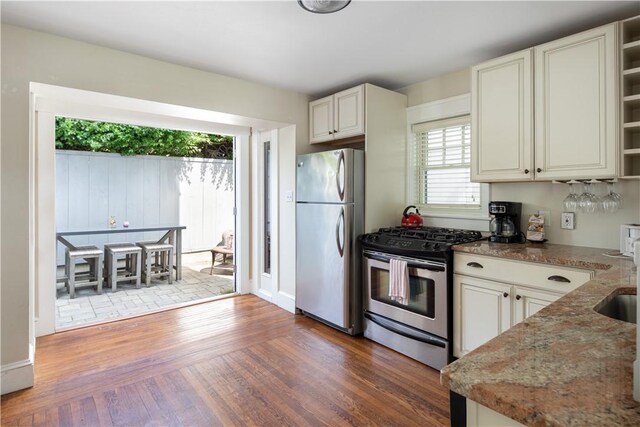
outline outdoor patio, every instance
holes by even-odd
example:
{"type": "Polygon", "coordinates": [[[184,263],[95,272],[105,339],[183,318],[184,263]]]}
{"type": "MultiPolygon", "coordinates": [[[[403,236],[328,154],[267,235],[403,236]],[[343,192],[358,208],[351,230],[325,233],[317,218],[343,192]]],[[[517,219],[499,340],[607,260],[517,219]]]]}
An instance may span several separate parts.
{"type": "Polygon", "coordinates": [[[63,284],[57,284],[56,314],[56,330],[104,322],[108,320],[133,316],[178,306],[195,301],[207,299],[234,292],[234,278],[231,264],[221,265],[217,260],[213,275],[209,275],[211,264],[211,254],[207,252],[191,254],[183,254],[182,280],[168,284],[166,280],[154,280],[148,289],[143,284],[140,289],[136,289],[134,284],[119,284],[116,293],[104,285],[102,295],[98,295],[93,287],[76,289],[76,297],[71,300],[63,284]]]}

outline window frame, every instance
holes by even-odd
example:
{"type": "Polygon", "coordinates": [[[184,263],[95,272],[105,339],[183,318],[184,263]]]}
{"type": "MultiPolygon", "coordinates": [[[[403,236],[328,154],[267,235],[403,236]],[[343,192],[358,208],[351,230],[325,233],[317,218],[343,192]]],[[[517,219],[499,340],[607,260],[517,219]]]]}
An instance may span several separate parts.
{"type": "Polygon", "coordinates": [[[419,204],[414,199],[417,184],[415,169],[412,162],[414,155],[414,135],[411,127],[421,123],[458,118],[462,116],[470,116],[471,104],[470,94],[457,96],[430,102],[407,108],[407,134],[406,147],[407,151],[406,162],[406,200],[408,205],[416,205],[420,210],[421,214],[426,216],[459,219],[480,220],[489,221],[488,204],[490,200],[490,184],[480,184],[480,208],[459,208],[448,206],[438,206],[419,204]]]}

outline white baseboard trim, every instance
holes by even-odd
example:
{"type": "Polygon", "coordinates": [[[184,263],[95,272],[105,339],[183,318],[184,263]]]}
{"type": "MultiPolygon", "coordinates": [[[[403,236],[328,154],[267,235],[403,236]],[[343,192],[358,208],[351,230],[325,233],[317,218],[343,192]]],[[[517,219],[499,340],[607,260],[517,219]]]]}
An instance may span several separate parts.
{"type": "Polygon", "coordinates": [[[239,294],[243,295],[255,293],[256,290],[254,288],[254,283],[253,279],[250,279],[244,287],[241,283],[237,284],[236,292],[239,294]]]}
{"type": "Polygon", "coordinates": [[[263,289],[258,289],[254,294],[263,299],[269,302],[274,303],[273,298],[273,294],[263,289]]]}
{"type": "Polygon", "coordinates": [[[290,312],[295,314],[295,296],[292,295],[285,292],[279,291],[278,294],[278,306],[290,312]]]}
{"type": "Polygon", "coordinates": [[[35,336],[38,337],[54,334],[55,332],[55,318],[49,323],[42,321],[40,317],[35,317],[35,336]]]}
{"type": "Polygon", "coordinates": [[[0,368],[0,377],[1,393],[2,395],[26,388],[32,387],[34,384],[34,350],[33,345],[30,345],[29,358],[8,364],[4,365],[0,368]]]}

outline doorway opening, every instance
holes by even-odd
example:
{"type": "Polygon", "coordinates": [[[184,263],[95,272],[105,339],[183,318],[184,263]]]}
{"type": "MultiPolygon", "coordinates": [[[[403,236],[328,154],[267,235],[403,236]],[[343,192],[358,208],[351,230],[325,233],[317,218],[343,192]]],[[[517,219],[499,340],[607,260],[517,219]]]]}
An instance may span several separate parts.
{"type": "Polygon", "coordinates": [[[94,121],[58,116],[56,120],[55,187],[56,230],[58,237],[56,260],[56,295],[55,322],[57,331],[129,317],[205,301],[235,292],[234,236],[235,232],[235,169],[234,154],[235,138],[231,136],[94,121]],[[148,228],[184,227],[180,232],[180,244],[174,246],[175,268],[170,281],[167,276],[150,278],[148,288],[142,279],[148,267],[135,265],[142,242],[159,242],[165,234],[175,232],[170,228],[147,232],[148,228]],[[94,247],[102,251],[105,269],[99,287],[91,273],[92,258],[73,260],[68,255],[77,247],[94,247]],[[131,255],[117,256],[110,248],[123,244],[133,246],[131,255]],[[115,276],[107,267],[115,256],[117,269],[115,276]],[[73,290],[69,286],[69,265],[75,263],[72,282],[73,290]]]}
{"type": "MultiPolygon", "coordinates": [[[[56,333],[56,276],[57,272],[56,185],[56,117],[71,117],[84,120],[140,126],[158,129],[170,129],[211,134],[233,136],[233,159],[230,166],[229,180],[234,189],[234,196],[229,209],[234,215],[230,229],[234,231],[232,254],[227,254],[225,265],[231,263],[236,293],[250,292],[249,267],[249,162],[250,136],[252,119],[205,110],[132,98],[35,83],[31,83],[30,150],[30,220],[33,225],[30,246],[36,249],[32,255],[32,280],[29,287],[31,320],[29,334],[31,347],[35,348],[35,337],[56,333]]],[[[174,232],[169,234],[165,240],[177,253],[182,241],[182,227],[173,227],[174,232]]],[[[126,220],[133,229],[131,218],[118,214],[106,213],[106,218],[101,220],[100,228],[107,228],[112,215],[116,217],[114,222],[121,228],[126,220]]],[[[212,273],[211,268],[211,248],[207,247],[208,252],[199,254],[207,257],[206,267],[213,277],[224,260],[216,262],[212,273]]],[[[147,232],[158,231],[162,226],[151,230],[140,230],[144,239],[147,232]]],[[[205,169],[200,164],[191,170],[201,172],[205,169]]],[[[214,249],[221,240],[221,236],[214,237],[214,249]]],[[[112,153],[97,153],[103,156],[120,156],[112,153]]],[[[101,173],[93,173],[93,179],[101,179],[101,173]]],[[[90,198],[96,199],[98,192],[91,192],[90,198]]],[[[178,257],[170,257],[175,260],[176,268],[178,264],[178,257]]],[[[161,173],[165,184],[167,176],[161,173]]],[[[155,159],[158,169],[160,159],[155,159]]],[[[211,219],[203,222],[210,225],[211,219]]],[[[200,159],[206,163],[210,159],[200,159]]],[[[145,203],[149,200],[140,197],[145,203]]]]}

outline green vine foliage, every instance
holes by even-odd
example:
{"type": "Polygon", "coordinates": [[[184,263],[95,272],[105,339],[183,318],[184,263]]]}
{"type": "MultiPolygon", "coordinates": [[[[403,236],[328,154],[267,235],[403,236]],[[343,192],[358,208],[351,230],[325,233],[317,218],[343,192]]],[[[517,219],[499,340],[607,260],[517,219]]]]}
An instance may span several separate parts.
{"type": "Polygon", "coordinates": [[[83,120],[61,117],[56,117],[56,149],[114,153],[130,156],[135,155],[151,155],[175,157],[192,157],[226,159],[233,160],[233,137],[175,130],[154,128],[83,120]]]}

